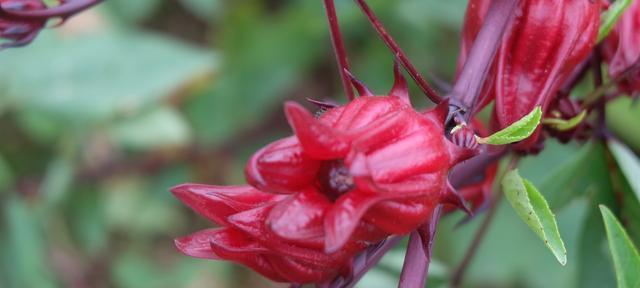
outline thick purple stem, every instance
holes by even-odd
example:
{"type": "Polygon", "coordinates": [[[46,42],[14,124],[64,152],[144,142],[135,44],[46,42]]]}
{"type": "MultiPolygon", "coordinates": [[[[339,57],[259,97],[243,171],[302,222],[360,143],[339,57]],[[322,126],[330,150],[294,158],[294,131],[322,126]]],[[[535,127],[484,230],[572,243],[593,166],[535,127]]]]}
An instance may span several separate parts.
{"type": "Polygon", "coordinates": [[[17,19],[40,19],[56,17],[66,18],[78,13],[102,2],[104,0],[76,0],[61,4],[55,7],[41,9],[39,10],[16,10],[12,9],[6,5],[0,5],[0,15],[6,16],[17,19]]]}
{"type": "Polygon", "coordinates": [[[437,227],[442,214],[443,205],[438,205],[434,210],[429,220],[417,230],[412,232],[407,249],[399,284],[399,288],[424,287],[427,279],[429,266],[431,261],[432,249],[437,227]]]}
{"type": "Polygon", "coordinates": [[[450,98],[450,104],[462,110],[466,120],[470,119],[476,111],[476,107],[480,93],[501,43],[501,41],[512,19],[519,0],[493,0],[483,24],[475,40],[459,77],[453,88],[450,98]]]}
{"type": "Polygon", "coordinates": [[[355,98],[348,73],[349,66],[348,59],[342,36],[340,31],[338,18],[336,13],[334,0],[324,0],[324,4],[329,24],[331,37],[334,51],[341,79],[345,94],[349,100],[353,100],[355,98]]]}
{"type": "Polygon", "coordinates": [[[334,288],[353,288],[361,278],[380,261],[385,254],[391,249],[397,245],[404,236],[393,236],[382,242],[379,246],[370,248],[370,249],[358,256],[354,260],[353,274],[348,280],[341,277],[333,281],[329,287],[334,288]]]}
{"type": "Polygon", "coordinates": [[[437,104],[441,102],[442,98],[429,84],[412,64],[404,52],[390,34],[386,30],[375,14],[370,8],[364,0],[355,0],[358,5],[367,17],[373,27],[387,46],[395,55],[403,66],[426,96],[433,102],[437,104]]]}
{"type": "Polygon", "coordinates": [[[401,288],[424,287],[426,282],[426,278],[430,261],[425,250],[421,237],[417,231],[411,233],[408,245],[398,287],[401,288]]]}

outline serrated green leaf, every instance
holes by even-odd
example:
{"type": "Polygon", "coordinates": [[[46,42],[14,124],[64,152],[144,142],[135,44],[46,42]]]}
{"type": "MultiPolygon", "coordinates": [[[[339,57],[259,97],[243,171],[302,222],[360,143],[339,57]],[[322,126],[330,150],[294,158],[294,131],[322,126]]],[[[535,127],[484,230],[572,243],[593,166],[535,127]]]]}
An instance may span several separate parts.
{"type": "Polygon", "coordinates": [[[612,254],[619,288],[635,288],[640,287],[640,256],[636,247],[635,248],[626,232],[620,223],[610,210],[605,205],[600,205],[600,207],[608,237],[610,250],[612,254]]]}
{"type": "Polygon", "coordinates": [[[531,136],[538,126],[541,120],[542,114],[541,106],[537,106],[528,114],[519,120],[515,122],[506,128],[497,132],[490,136],[482,138],[478,138],[478,142],[482,144],[499,145],[505,145],[521,141],[531,136]]]}
{"type": "Polygon", "coordinates": [[[635,194],[637,198],[635,199],[640,201],[640,159],[628,147],[621,143],[617,141],[613,140],[609,140],[607,143],[619,166],[624,175],[635,194]]]}
{"type": "Polygon", "coordinates": [[[544,198],[531,182],[521,177],[517,169],[508,172],[504,177],[502,181],[502,188],[509,202],[523,221],[544,241],[545,245],[549,248],[560,263],[565,266],[567,259],[567,253],[559,232],[555,217],[544,198]]]}
{"type": "Polygon", "coordinates": [[[584,110],[576,116],[570,119],[549,118],[543,119],[542,122],[544,124],[550,126],[554,129],[560,131],[565,131],[573,129],[577,126],[586,118],[587,112],[588,111],[584,110]]]}
{"type": "Polygon", "coordinates": [[[601,24],[599,30],[597,41],[598,43],[605,39],[608,35],[624,12],[629,7],[633,0],[618,0],[613,2],[609,8],[601,15],[601,24]]]}

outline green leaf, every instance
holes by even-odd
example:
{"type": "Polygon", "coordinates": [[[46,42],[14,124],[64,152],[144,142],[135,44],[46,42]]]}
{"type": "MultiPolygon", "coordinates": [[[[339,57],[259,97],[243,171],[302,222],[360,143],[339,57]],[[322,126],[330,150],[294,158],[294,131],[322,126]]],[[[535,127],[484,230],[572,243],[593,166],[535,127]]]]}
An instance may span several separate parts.
{"type": "MultiPolygon", "coordinates": [[[[264,119],[271,113],[282,115],[282,100],[289,96],[288,92],[304,79],[319,60],[319,56],[330,55],[330,46],[326,46],[327,37],[326,22],[323,13],[317,13],[322,6],[314,1],[294,1],[282,8],[276,15],[259,9],[261,1],[242,1],[225,11],[225,22],[219,26],[225,28],[220,31],[221,50],[225,51],[223,67],[224,73],[220,74],[213,85],[186,103],[186,112],[199,140],[208,143],[220,143],[255,125],[264,124],[264,119]]],[[[319,97],[327,97],[330,95],[315,95],[319,97]]]]}
{"type": "MultiPolygon", "coordinates": [[[[579,148],[572,147],[566,154],[571,153],[566,160],[559,163],[554,163],[550,165],[548,160],[537,157],[533,160],[541,164],[546,176],[537,182],[540,190],[545,192],[546,199],[548,200],[550,207],[554,210],[561,208],[577,197],[585,194],[591,190],[597,188],[601,185],[602,178],[608,178],[608,168],[604,157],[604,149],[603,145],[594,142],[590,142],[579,148]],[[584,167],[589,167],[589,169],[584,169],[584,167]]],[[[561,155],[556,156],[558,159],[561,155]]]]}
{"type": "Polygon", "coordinates": [[[13,174],[8,164],[5,160],[1,154],[0,156],[0,194],[8,188],[13,184],[13,174]]]}
{"type": "Polygon", "coordinates": [[[107,120],[120,116],[134,115],[153,104],[163,100],[183,86],[213,70],[215,62],[212,54],[167,38],[134,30],[125,32],[111,31],[97,31],[88,35],[64,37],[58,34],[49,33],[41,35],[33,44],[23,49],[5,50],[0,58],[0,85],[4,91],[0,95],[0,107],[3,102],[18,110],[27,109],[63,122],[65,130],[107,120]]]}
{"type": "Polygon", "coordinates": [[[220,11],[223,5],[222,0],[180,0],[181,4],[196,16],[200,18],[205,21],[209,21],[215,16],[220,14],[219,9],[220,11]]]}
{"type": "Polygon", "coordinates": [[[577,126],[586,118],[587,112],[588,111],[584,110],[576,116],[572,118],[567,120],[558,118],[546,118],[542,120],[543,124],[550,126],[554,129],[560,131],[565,131],[573,129],[577,126]]]}
{"type": "Polygon", "coordinates": [[[150,17],[161,5],[165,1],[161,0],[138,0],[134,1],[126,0],[112,0],[110,1],[106,1],[104,7],[109,8],[110,12],[122,19],[128,21],[132,21],[134,22],[141,21],[150,17]]]}
{"type": "Polygon", "coordinates": [[[637,249],[636,249],[622,226],[610,210],[605,205],[600,205],[601,211],[605,225],[609,242],[610,250],[612,254],[617,277],[618,287],[621,288],[635,288],[640,287],[640,256],[637,249]]]}
{"type": "Polygon", "coordinates": [[[634,191],[638,201],[640,201],[640,160],[628,147],[621,143],[617,141],[613,140],[609,140],[607,143],[620,168],[632,189],[634,191]]]}
{"type": "Polygon", "coordinates": [[[630,6],[633,0],[618,0],[613,2],[609,8],[601,15],[601,23],[598,35],[597,41],[598,43],[602,41],[606,38],[617,22],[626,9],[630,6]]]}
{"type": "Polygon", "coordinates": [[[541,120],[542,114],[541,106],[537,106],[528,114],[519,120],[515,122],[503,130],[499,131],[488,137],[482,138],[478,138],[478,142],[482,144],[499,145],[504,145],[514,143],[525,139],[532,135],[537,128],[541,120]]]}
{"type": "Polygon", "coordinates": [[[635,151],[640,151],[640,125],[631,125],[628,123],[640,123],[640,105],[635,105],[631,97],[619,97],[615,100],[606,104],[606,119],[607,127],[611,129],[619,139],[635,151]]]}
{"type": "Polygon", "coordinates": [[[182,116],[174,108],[166,106],[162,106],[142,114],[134,118],[112,124],[108,131],[111,140],[123,147],[136,150],[146,150],[174,146],[183,145],[189,142],[191,134],[188,125],[182,116]]]}
{"type": "Polygon", "coordinates": [[[63,157],[59,157],[55,159],[48,165],[46,175],[41,187],[41,193],[45,199],[45,203],[50,207],[54,206],[62,202],[67,194],[73,181],[75,170],[75,166],[73,162],[63,157]]]}
{"type": "Polygon", "coordinates": [[[10,197],[12,198],[4,203],[3,213],[6,218],[6,236],[8,239],[7,243],[9,247],[7,251],[9,255],[3,255],[4,261],[11,261],[8,266],[9,287],[41,287],[46,288],[55,286],[52,274],[48,266],[48,252],[46,246],[46,239],[43,232],[40,228],[41,225],[34,216],[34,211],[28,207],[24,201],[16,197],[10,197]]]}
{"type": "Polygon", "coordinates": [[[567,259],[567,253],[559,232],[555,217],[544,198],[531,182],[521,177],[517,169],[511,171],[506,174],[502,181],[502,188],[508,200],[522,220],[543,240],[545,244],[552,252],[560,263],[565,266],[567,259]]]}

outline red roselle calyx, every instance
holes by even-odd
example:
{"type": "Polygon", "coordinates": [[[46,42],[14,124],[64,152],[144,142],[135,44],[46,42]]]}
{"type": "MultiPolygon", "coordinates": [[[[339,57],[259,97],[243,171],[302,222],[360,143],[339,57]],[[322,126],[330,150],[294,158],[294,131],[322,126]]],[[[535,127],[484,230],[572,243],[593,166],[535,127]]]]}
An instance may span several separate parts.
{"type": "Polygon", "coordinates": [[[102,0],[59,0],[57,6],[47,6],[43,0],[0,0],[0,36],[5,42],[0,44],[0,48],[23,46],[28,44],[33,41],[41,29],[45,28],[49,19],[60,19],[63,21],[72,16],[90,7],[102,2],[102,0]]]}
{"type": "Polygon", "coordinates": [[[622,92],[632,95],[640,95],[640,1],[632,1],[631,5],[625,12],[608,37],[603,43],[602,48],[603,55],[609,66],[609,75],[614,79],[622,78],[619,83],[619,87],[622,92]]]}
{"type": "MultiPolygon", "coordinates": [[[[542,106],[543,112],[547,112],[560,87],[566,80],[577,65],[587,57],[594,46],[598,32],[601,6],[600,0],[566,0],[562,1],[552,0],[530,0],[521,2],[520,10],[514,21],[509,33],[504,40],[498,53],[495,81],[495,106],[493,127],[503,129],[524,116],[537,106],[542,106]]],[[[515,145],[516,149],[527,150],[535,145],[540,135],[539,130],[530,137],[515,145]]]]}
{"type": "MultiPolygon", "coordinates": [[[[508,28],[489,71],[486,82],[482,86],[475,109],[476,112],[495,98],[494,116],[491,125],[494,130],[503,129],[524,116],[537,106],[542,106],[543,112],[547,112],[560,87],[567,79],[576,66],[587,58],[595,44],[599,26],[601,4],[600,0],[522,0],[518,3],[516,15],[508,28]]],[[[493,1],[489,0],[469,1],[462,37],[462,47],[458,62],[459,72],[471,52],[470,46],[478,38],[478,34],[493,1]]],[[[529,138],[515,145],[518,150],[530,150],[538,141],[540,129],[529,138]]]]}
{"type": "Polygon", "coordinates": [[[276,281],[299,283],[317,283],[330,280],[341,274],[349,274],[352,257],[372,243],[376,243],[393,234],[407,234],[422,225],[433,213],[435,207],[444,203],[465,207],[461,196],[452,188],[447,179],[450,168],[461,161],[475,155],[476,150],[455,145],[444,136],[444,123],[449,106],[445,102],[435,109],[424,112],[415,111],[410,104],[405,81],[396,65],[396,84],[387,97],[372,96],[365,87],[356,81],[354,85],[362,96],[343,106],[330,108],[317,118],[301,106],[292,102],[285,104],[285,112],[295,135],[275,142],[263,148],[251,157],[246,168],[246,176],[251,186],[227,187],[186,184],[171,189],[177,197],[197,212],[223,227],[202,231],[175,241],[179,250],[190,256],[234,261],[243,264],[276,281]]]}

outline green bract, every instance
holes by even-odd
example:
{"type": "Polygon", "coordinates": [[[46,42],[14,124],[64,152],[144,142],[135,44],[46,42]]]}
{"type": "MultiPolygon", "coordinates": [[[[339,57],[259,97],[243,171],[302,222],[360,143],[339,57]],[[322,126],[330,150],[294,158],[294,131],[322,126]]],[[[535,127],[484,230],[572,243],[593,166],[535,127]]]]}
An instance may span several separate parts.
{"type": "Polygon", "coordinates": [[[488,137],[480,138],[482,137],[477,137],[477,141],[481,144],[500,145],[504,145],[514,143],[525,139],[532,135],[540,123],[542,115],[542,111],[539,105],[528,114],[504,129],[499,131],[488,137]]]}

